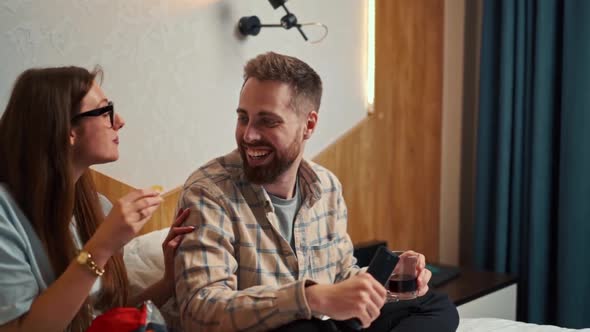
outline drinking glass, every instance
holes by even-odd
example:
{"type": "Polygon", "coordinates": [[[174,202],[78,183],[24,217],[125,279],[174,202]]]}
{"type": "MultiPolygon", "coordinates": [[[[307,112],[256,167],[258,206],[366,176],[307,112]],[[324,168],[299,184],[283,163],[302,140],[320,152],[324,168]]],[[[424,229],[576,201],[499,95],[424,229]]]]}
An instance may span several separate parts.
{"type": "Polygon", "coordinates": [[[400,258],[391,276],[386,284],[386,288],[388,291],[387,298],[387,302],[396,302],[402,300],[409,300],[417,298],[417,267],[419,255],[414,253],[401,251],[393,251],[394,254],[400,258]]]}

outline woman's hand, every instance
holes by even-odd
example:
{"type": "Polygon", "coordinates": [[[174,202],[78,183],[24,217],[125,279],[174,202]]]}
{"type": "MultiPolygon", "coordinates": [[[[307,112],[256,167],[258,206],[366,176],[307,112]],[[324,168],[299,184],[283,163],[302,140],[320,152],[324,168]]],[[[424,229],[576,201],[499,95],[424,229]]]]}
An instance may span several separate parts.
{"type": "Polygon", "coordinates": [[[110,212],[99,226],[96,232],[89,241],[86,248],[95,256],[106,256],[107,259],[120,250],[126,244],[138,234],[145,224],[151,217],[153,213],[159,206],[163,200],[157,191],[151,189],[133,190],[115,202],[110,212]]]}
{"type": "Polygon", "coordinates": [[[190,209],[179,209],[176,219],[172,225],[168,234],[162,244],[164,258],[165,272],[162,282],[166,287],[170,298],[174,293],[175,286],[174,269],[174,260],[176,251],[185,233],[191,232],[196,228],[193,226],[181,226],[183,222],[187,219],[190,213],[190,209]]]}

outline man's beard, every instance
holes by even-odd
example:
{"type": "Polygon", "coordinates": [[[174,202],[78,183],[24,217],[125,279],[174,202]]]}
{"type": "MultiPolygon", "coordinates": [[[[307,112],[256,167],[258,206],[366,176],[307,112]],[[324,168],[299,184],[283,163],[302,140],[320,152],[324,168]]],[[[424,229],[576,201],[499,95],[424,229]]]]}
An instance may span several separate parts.
{"type": "Polygon", "coordinates": [[[254,144],[247,144],[242,141],[239,144],[239,151],[243,161],[243,166],[246,178],[251,182],[259,185],[272,183],[294,163],[300,152],[301,146],[296,137],[289,147],[285,151],[281,152],[277,151],[271,144],[263,141],[259,141],[254,144]],[[259,166],[251,167],[248,162],[248,157],[246,152],[244,146],[255,148],[256,147],[266,147],[271,148],[272,159],[267,164],[259,166]]]}

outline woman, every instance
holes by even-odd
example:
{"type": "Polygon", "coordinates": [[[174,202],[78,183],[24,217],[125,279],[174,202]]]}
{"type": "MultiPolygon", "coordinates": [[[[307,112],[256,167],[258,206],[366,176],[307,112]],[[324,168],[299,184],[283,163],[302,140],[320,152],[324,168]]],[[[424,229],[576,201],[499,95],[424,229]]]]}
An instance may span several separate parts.
{"type": "Polygon", "coordinates": [[[26,70],[17,80],[0,122],[0,261],[0,331],[64,331],[84,331],[96,314],[116,306],[131,306],[150,298],[158,305],[162,304],[174,293],[173,256],[182,234],[192,231],[193,227],[180,227],[189,211],[179,215],[163,245],[166,270],[164,278],[134,299],[128,299],[128,282],[121,252],[124,245],[137,235],[162,200],[155,190],[141,190],[133,191],[114,203],[110,212],[105,216],[88,170],[90,165],[111,162],[118,159],[118,132],[124,125],[124,119],[115,112],[112,104],[94,80],[101,75],[100,69],[93,72],[75,67],[26,70]]]}

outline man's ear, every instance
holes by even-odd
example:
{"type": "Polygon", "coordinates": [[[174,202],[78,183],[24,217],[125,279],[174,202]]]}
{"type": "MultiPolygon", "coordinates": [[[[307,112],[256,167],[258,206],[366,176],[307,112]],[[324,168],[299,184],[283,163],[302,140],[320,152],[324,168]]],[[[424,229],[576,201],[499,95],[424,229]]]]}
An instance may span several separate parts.
{"type": "Polygon", "coordinates": [[[317,111],[313,110],[314,111],[311,111],[307,114],[306,123],[305,129],[303,137],[305,140],[310,139],[316,127],[318,119],[318,115],[317,111]]]}

